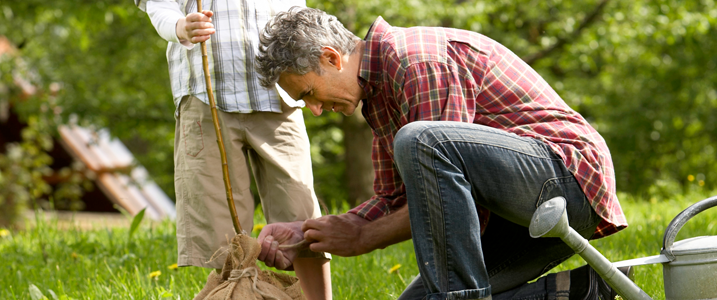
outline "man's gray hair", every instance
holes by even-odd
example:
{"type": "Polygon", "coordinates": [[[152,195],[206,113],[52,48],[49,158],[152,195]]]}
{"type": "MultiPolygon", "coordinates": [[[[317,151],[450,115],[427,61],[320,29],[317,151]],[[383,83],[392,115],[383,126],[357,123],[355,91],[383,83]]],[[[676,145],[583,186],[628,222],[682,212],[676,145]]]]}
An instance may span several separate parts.
{"type": "Polygon", "coordinates": [[[259,53],[256,58],[256,66],[261,78],[261,85],[267,88],[273,87],[278,81],[281,73],[288,72],[302,75],[312,71],[320,75],[319,60],[322,47],[329,46],[339,51],[342,55],[351,54],[354,50],[359,38],[345,28],[341,22],[335,17],[317,9],[299,7],[295,6],[285,12],[281,12],[268,22],[260,36],[259,53]]]}

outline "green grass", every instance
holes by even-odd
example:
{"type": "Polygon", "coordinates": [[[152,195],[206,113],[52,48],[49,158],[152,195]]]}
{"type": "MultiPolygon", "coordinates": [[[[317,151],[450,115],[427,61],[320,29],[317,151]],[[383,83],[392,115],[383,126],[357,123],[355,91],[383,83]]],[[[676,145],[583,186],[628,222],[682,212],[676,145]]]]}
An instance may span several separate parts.
{"type": "MultiPolygon", "coordinates": [[[[209,270],[192,267],[172,270],[168,267],[176,262],[176,248],[175,227],[171,222],[153,223],[144,221],[129,239],[130,228],[103,228],[87,231],[77,229],[59,230],[56,222],[41,222],[27,230],[12,232],[0,238],[0,299],[38,299],[39,293],[50,299],[190,299],[203,285],[209,270]],[[162,271],[158,277],[150,279],[149,274],[155,271],[162,271]]],[[[334,299],[395,299],[418,271],[410,241],[358,257],[334,257],[332,265],[334,299]],[[388,269],[400,263],[398,271],[389,274],[388,269]]],[[[691,204],[707,196],[694,194],[667,201],[645,201],[623,196],[621,201],[631,227],[617,235],[591,242],[594,246],[612,261],[655,255],[660,251],[663,233],[668,223],[677,213],[691,204]]],[[[717,235],[717,209],[711,209],[699,215],[689,222],[678,235],[678,239],[704,235],[717,235]]],[[[655,299],[664,299],[661,265],[637,267],[636,283],[655,299]]],[[[577,255],[559,266],[554,271],[570,269],[585,264],[577,255]]]]}

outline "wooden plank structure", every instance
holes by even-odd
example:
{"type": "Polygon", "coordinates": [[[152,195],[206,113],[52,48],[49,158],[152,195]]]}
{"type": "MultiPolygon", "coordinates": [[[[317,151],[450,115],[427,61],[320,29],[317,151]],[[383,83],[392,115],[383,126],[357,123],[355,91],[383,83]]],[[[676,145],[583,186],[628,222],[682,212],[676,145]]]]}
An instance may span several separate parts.
{"type": "MultiPolygon", "coordinates": [[[[61,176],[57,171],[63,167],[70,166],[75,160],[80,162],[87,168],[83,174],[85,178],[90,179],[99,190],[86,193],[81,199],[89,211],[115,211],[112,204],[118,205],[133,215],[146,207],[145,215],[153,219],[174,218],[176,214],[174,202],[151,179],[146,169],[137,163],[132,154],[120,140],[111,137],[107,129],[93,130],[75,125],[63,125],[58,127],[60,137],[54,141],[55,146],[47,153],[53,158],[52,173],[43,178],[48,184],[53,185],[66,181],[68,176],[61,176]]],[[[0,153],[6,152],[5,144],[21,141],[21,132],[25,125],[12,110],[11,102],[0,95],[0,153]]],[[[22,102],[36,93],[37,89],[28,81],[15,74],[13,75],[14,85],[20,90],[16,96],[22,102]]],[[[6,37],[0,35],[0,55],[15,55],[19,52],[6,37]]],[[[0,85],[0,91],[5,88],[0,85]]]]}
{"type": "Polygon", "coordinates": [[[132,154],[117,138],[110,138],[108,130],[101,130],[94,132],[88,129],[75,125],[64,125],[57,128],[61,138],[59,142],[68,153],[75,159],[83,163],[90,172],[94,173],[95,182],[98,186],[111,201],[134,215],[146,207],[145,215],[153,219],[174,218],[176,214],[175,205],[168,197],[149,177],[145,168],[135,162],[132,154]]]}

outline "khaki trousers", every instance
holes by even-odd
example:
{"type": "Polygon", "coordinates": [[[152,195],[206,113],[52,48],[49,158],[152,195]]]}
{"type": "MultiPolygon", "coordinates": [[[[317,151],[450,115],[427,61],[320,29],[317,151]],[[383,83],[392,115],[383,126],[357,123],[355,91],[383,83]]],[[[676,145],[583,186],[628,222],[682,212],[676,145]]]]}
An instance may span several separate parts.
{"type": "MultiPolygon", "coordinates": [[[[251,231],[253,227],[254,200],[250,188],[250,168],[253,173],[267,223],[296,221],[320,217],[321,213],[314,191],[309,143],[301,110],[290,107],[281,100],[283,113],[257,112],[245,114],[218,111],[219,122],[226,152],[233,196],[242,230],[251,231]]],[[[226,254],[213,256],[220,249],[227,246],[227,241],[235,235],[227,203],[221,167],[221,159],[209,106],[194,96],[185,96],[181,101],[175,129],[175,186],[177,201],[177,219],[178,265],[222,268],[226,254]]],[[[307,251],[298,256],[331,257],[324,254],[307,251]]]]}

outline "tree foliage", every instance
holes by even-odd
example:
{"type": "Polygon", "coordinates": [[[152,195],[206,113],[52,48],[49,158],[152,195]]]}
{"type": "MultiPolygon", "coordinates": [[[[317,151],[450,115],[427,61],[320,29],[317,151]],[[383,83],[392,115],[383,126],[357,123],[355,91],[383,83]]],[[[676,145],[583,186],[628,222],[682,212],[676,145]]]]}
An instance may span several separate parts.
{"type": "Polygon", "coordinates": [[[713,0],[693,1],[592,0],[580,1],[559,0],[543,1],[470,1],[452,0],[430,1],[318,1],[308,4],[333,12],[362,38],[371,24],[379,14],[394,26],[440,26],[462,28],[482,33],[502,43],[529,62],[558,92],[568,104],[586,117],[606,139],[611,150],[617,173],[618,189],[627,192],[665,195],[681,191],[680,187],[692,185],[713,187],[715,183],[715,168],[717,154],[715,150],[717,111],[716,65],[717,58],[713,53],[717,39],[717,6],[713,0]]]}
{"type": "Polygon", "coordinates": [[[0,226],[5,227],[12,226],[30,199],[38,198],[51,192],[50,186],[42,180],[42,176],[48,172],[51,159],[46,152],[52,147],[52,141],[49,135],[43,133],[42,123],[35,117],[30,117],[29,126],[22,131],[23,141],[19,143],[13,143],[6,146],[6,154],[0,154],[0,208],[0,226]]]}
{"type": "MultiPolygon", "coordinates": [[[[382,1],[376,0],[309,0],[308,5],[334,14],[361,38],[379,14],[394,26],[441,26],[461,28],[482,33],[504,44],[532,65],[570,105],[586,117],[607,140],[615,164],[619,190],[631,193],[674,193],[686,186],[716,187],[717,154],[715,148],[717,113],[717,58],[713,54],[717,41],[717,6],[714,0],[681,1],[673,0],[527,0],[521,1],[433,0],[382,1]]],[[[37,75],[36,84],[44,87],[55,81],[61,87],[57,98],[63,122],[75,114],[82,122],[110,128],[111,132],[125,142],[164,190],[173,196],[172,153],[174,129],[173,107],[165,55],[166,42],[157,35],[145,14],[136,8],[131,1],[51,1],[27,0],[0,3],[0,33],[21,47],[20,54],[37,75]]],[[[306,119],[312,144],[316,187],[320,197],[333,206],[346,199],[345,154],[340,118],[333,116],[316,118],[307,114],[306,119]]],[[[34,99],[14,106],[26,120],[39,113],[43,100],[34,99]]]]}
{"type": "MultiPolygon", "coordinates": [[[[60,88],[57,96],[63,122],[67,122],[71,114],[77,116],[81,124],[97,127],[107,127],[130,147],[138,160],[151,171],[153,177],[169,195],[173,195],[173,171],[172,153],[174,129],[173,105],[169,82],[165,54],[166,43],[159,38],[145,14],[135,7],[131,1],[31,1],[6,2],[0,5],[0,35],[4,35],[21,48],[19,53],[30,69],[38,75],[32,83],[40,87],[45,87],[52,83],[58,83],[60,88]]],[[[37,113],[44,100],[35,98],[15,105],[17,111],[25,118],[37,113]]]]}

